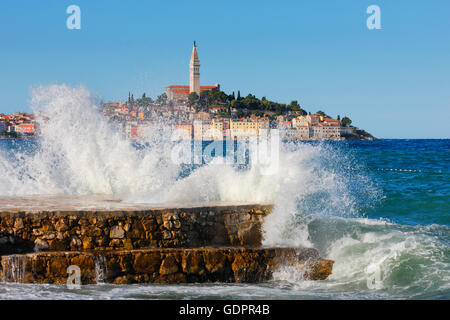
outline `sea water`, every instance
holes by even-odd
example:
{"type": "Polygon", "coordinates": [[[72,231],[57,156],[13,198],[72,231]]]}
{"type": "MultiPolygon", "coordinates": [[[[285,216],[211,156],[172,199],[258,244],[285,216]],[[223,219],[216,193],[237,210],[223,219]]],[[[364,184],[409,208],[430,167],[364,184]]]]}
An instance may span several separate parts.
{"type": "Polygon", "coordinates": [[[57,194],[74,195],[105,194],[123,196],[129,203],[153,203],[185,201],[196,202],[206,201],[271,202],[275,204],[273,213],[268,216],[263,227],[265,246],[308,246],[316,248],[322,257],[335,261],[332,274],[324,281],[305,281],[300,272],[287,268],[278,269],[271,281],[259,284],[117,285],[104,284],[83,286],[72,290],[63,285],[41,285],[10,283],[0,283],[0,299],[272,299],[450,299],[450,140],[398,140],[315,142],[280,142],[276,173],[267,174],[249,158],[246,164],[235,165],[215,161],[196,165],[176,164],[171,153],[175,144],[163,127],[151,133],[146,141],[138,144],[128,141],[98,113],[97,103],[87,89],[62,86],[51,86],[34,90],[31,106],[49,117],[42,123],[40,139],[34,141],[0,140],[0,196],[47,195],[57,194]]]}

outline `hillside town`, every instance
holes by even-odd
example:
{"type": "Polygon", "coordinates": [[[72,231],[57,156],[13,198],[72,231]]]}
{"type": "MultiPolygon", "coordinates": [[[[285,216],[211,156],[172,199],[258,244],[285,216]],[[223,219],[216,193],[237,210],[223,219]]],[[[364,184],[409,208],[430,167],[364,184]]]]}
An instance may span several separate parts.
{"type": "Polygon", "coordinates": [[[36,129],[35,117],[33,114],[25,113],[14,113],[7,115],[0,113],[0,138],[21,138],[34,137],[36,129]]]}
{"type": "MultiPolygon", "coordinates": [[[[260,99],[251,94],[241,98],[240,91],[229,94],[221,91],[220,84],[205,86],[200,86],[200,62],[195,41],[194,42],[190,62],[190,85],[170,85],[166,87],[164,92],[154,100],[145,94],[136,99],[130,92],[127,100],[100,103],[100,112],[128,139],[137,140],[146,138],[153,129],[162,127],[177,131],[177,139],[206,140],[234,140],[265,136],[271,129],[277,129],[283,140],[371,140],[375,139],[370,134],[351,125],[352,121],[347,117],[332,117],[320,110],[314,113],[308,112],[296,101],[292,101],[288,104],[283,104],[268,100],[265,96],[260,99]]],[[[34,115],[25,113],[15,113],[8,115],[0,114],[0,137],[7,138],[29,138],[35,136],[38,130],[34,115]]]]}
{"type": "Polygon", "coordinates": [[[259,137],[267,133],[267,129],[278,129],[284,140],[343,140],[354,135],[357,128],[343,124],[342,120],[332,118],[321,112],[314,114],[305,114],[301,111],[288,111],[284,114],[278,115],[274,112],[265,112],[261,115],[252,114],[242,117],[237,116],[239,110],[231,108],[228,114],[225,106],[215,105],[207,110],[202,110],[199,105],[189,103],[181,99],[167,103],[150,102],[146,107],[123,101],[113,102],[103,104],[102,113],[112,122],[116,122],[118,127],[128,139],[139,139],[145,137],[147,132],[163,124],[172,128],[186,131],[180,135],[180,139],[207,140],[233,140],[254,137],[259,137]]]}
{"type": "Polygon", "coordinates": [[[111,122],[116,122],[119,129],[128,139],[139,139],[145,137],[148,132],[162,123],[182,132],[179,139],[206,140],[236,140],[265,135],[271,129],[278,129],[281,136],[284,140],[343,140],[374,139],[370,134],[351,126],[351,120],[347,117],[333,119],[321,110],[312,114],[303,109],[296,100],[287,105],[267,100],[265,96],[260,99],[251,94],[241,98],[241,92],[228,94],[222,91],[219,84],[200,86],[200,63],[196,44],[194,40],[190,62],[190,85],[168,85],[163,93],[154,101],[143,93],[142,98],[137,99],[130,93],[127,101],[117,101],[102,104],[102,112],[111,122]]]}

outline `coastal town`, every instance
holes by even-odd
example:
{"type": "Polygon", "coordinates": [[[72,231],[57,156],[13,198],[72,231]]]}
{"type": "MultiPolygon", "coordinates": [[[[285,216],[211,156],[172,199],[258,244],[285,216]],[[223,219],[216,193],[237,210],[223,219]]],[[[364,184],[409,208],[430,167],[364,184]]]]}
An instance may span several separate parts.
{"type": "MultiPolygon", "coordinates": [[[[144,93],[139,99],[129,92],[128,99],[110,102],[101,102],[100,111],[127,139],[135,140],[144,139],[154,128],[163,126],[180,132],[178,139],[205,140],[234,140],[263,136],[272,129],[277,129],[284,140],[371,140],[375,139],[372,135],[351,125],[352,121],[347,117],[332,117],[320,110],[313,113],[307,111],[296,101],[292,101],[288,104],[283,104],[271,101],[263,97],[259,99],[252,94],[242,97],[240,91],[229,94],[221,91],[220,84],[205,86],[200,86],[200,62],[196,45],[194,41],[189,67],[190,85],[170,85],[166,87],[164,92],[155,99],[150,98],[144,93]]],[[[0,137],[7,138],[32,138],[39,135],[39,128],[35,115],[26,113],[14,113],[8,115],[0,114],[0,137]]]]}
{"type": "Polygon", "coordinates": [[[27,138],[34,137],[36,133],[36,123],[34,114],[24,113],[14,113],[7,115],[0,113],[0,138],[27,138]]]}

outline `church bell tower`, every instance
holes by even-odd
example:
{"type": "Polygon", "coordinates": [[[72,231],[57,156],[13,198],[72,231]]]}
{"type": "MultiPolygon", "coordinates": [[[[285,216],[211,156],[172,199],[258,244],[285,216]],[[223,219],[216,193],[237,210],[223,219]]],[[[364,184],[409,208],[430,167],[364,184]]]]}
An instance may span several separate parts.
{"type": "Polygon", "coordinates": [[[192,92],[196,92],[199,97],[200,95],[200,62],[198,56],[196,44],[196,42],[194,41],[191,58],[190,63],[190,88],[189,92],[192,93],[192,92]]]}

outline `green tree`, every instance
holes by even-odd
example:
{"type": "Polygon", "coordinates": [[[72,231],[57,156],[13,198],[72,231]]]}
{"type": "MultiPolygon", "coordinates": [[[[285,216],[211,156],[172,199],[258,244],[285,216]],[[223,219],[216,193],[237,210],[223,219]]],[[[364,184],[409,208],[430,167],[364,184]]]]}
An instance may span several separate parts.
{"type": "Polygon", "coordinates": [[[246,107],[245,106],[244,103],[240,100],[233,100],[230,104],[232,108],[238,109],[242,109],[246,107]]]}
{"type": "Polygon", "coordinates": [[[352,121],[351,119],[347,117],[343,117],[342,120],[342,124],[347,127],[351,125],[352,121]]]}
{"type": "Polygon", "coordinates": [[[315,113],[318,114],[322,116],[325,116],[326,115],[325,112],[324,112],[320,110],[315,113]]]}
{"type": "Polygon", "coordinates": [[[206,108],[210,106],[211,102],[211,91],[209,90],[203,90],[205,91],[201,91],[199,99],[199,105],[204,108],[206,108]]]}
{"type": "Polygon", "coordinates": [[[188,101],[191,106],[197,103],[198,103],[199,97],[196,92],[191,92],[188,96],[188,101]]]}
{"type": "Polygon", "coordinates": [[[167,97],[166,93],[164,93],[158,96],[156,101],[158,104],[165,105],[167,102],[167,97]]]}
{"type": "Polygon", "coordinates": [[[225,104],[228,98],[228,97],[223,91],[215,90],[210,92],[210,99],[211,103],[216,104],[225,104]]]}
{"type": "Polygon", "coordinates": [[[289,110],[295,111],[299,111],[301,110],[301,106],[299,104],[297,100],[293,100],[293,102],[292,100],[288,106],[287,106],[289,110]]]}

